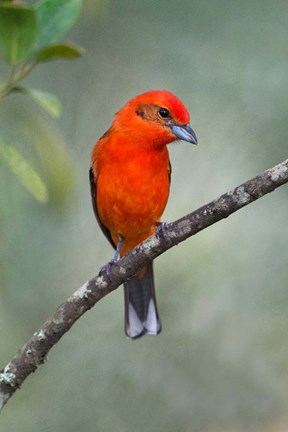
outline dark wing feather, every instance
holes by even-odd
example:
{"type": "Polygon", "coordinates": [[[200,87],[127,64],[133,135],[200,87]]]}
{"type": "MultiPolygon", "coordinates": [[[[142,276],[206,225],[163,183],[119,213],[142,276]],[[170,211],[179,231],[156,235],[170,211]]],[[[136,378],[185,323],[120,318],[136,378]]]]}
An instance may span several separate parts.
{"type": "Polygon", "coordinates": [[[95,216],[98,223],[103,233],[110,243],[115,250],[116,248],[114,242],[113,242],[111,234],[108,228],[104,225],[100,219],[97,207],[97,181],[94,175],[93,170],[91,167],[89,172],[90,184],[90,188],[91,192],[92,204],[95,216]]]}

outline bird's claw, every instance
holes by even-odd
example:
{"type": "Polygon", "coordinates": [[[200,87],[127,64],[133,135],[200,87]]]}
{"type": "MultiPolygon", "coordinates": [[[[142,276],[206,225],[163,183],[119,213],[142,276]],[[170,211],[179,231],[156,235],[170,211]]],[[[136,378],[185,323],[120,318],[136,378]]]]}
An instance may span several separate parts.
{"type": "Polygon", "coordinates": [[[162,237],[168,244],[172,244],[172,242],[169,233],[168,227],[168,223],[166,222],[157,222],[156,225],[157,226],[156,235],[158,238],[162,237]]]}
{"type": "Polygon", "coordinates": [[[112,266],[117,262],[113,259],[111,260],[106,264],[105,265],[100,267],[99,272],[100,277],[101,275],[105,274],[109,277],[111,273],[111,270],[112,266]]]}
{"type": "Polygon", "coordinates": [[[124,239],[122,238],[121,238],[118,244],[112,259],[108,263],[101,267],[100,268],[99,273],[100,275],[104,273],[106,273],[108,277],[111,273],[111,269],[114,264],[120,259],[120,250],[123,244],[124,239]]]}

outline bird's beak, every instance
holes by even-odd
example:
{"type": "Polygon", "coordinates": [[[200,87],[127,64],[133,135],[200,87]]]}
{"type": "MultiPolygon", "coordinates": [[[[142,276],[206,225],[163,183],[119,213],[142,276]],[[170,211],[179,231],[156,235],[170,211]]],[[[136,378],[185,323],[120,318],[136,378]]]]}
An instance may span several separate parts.
{"type": "Polygon", "coordinates": [[[197,138],[195,133],[192,129],[189,124],[185,125],[173,125],[172,124],[171,129],[175,136],[181,140],[183,140],[191,143],[197,145],[197,138]]]}

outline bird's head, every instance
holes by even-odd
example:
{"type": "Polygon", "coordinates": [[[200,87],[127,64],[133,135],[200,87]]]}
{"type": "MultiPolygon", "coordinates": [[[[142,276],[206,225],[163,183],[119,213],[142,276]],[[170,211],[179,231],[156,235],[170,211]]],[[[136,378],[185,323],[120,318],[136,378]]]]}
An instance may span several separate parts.
{"type": "Polygon", "coordinates": [[[185,106],[176,96],[169,92],[164,90],[152,90],[139,95],[130,100],[115,116],[114,125],[119,130],[138,142],[139,144],[151,147],[160,147],[176,140],[183,140],[197,145],[197,139],[195,134],[189,124],[190,118],[189,114],[185,106]]]}

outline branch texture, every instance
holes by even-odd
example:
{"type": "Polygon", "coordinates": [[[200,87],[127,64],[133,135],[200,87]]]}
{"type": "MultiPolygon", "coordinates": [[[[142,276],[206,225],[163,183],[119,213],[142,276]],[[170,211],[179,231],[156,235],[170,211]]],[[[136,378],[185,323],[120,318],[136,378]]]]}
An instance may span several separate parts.
{"type": "Polygon", "coordinates": [[[33,335],[14,357],[0,372],[0,410],[7,402],[27,377],[46,361],[47,353],[83,314],[94,306],[97,302],[135,274],[143,266],[172,247],[220,220],[227,217],[236,211],[258,199],[282,185],[288,182],[288,158],[287,160],[255,177],[184,217],[165,226],[165,232],[161,232],[150,237],[111,266],[109,274],[103,271],[88,281],[63,303],[58,308],[55,312],[33,335]]]}

